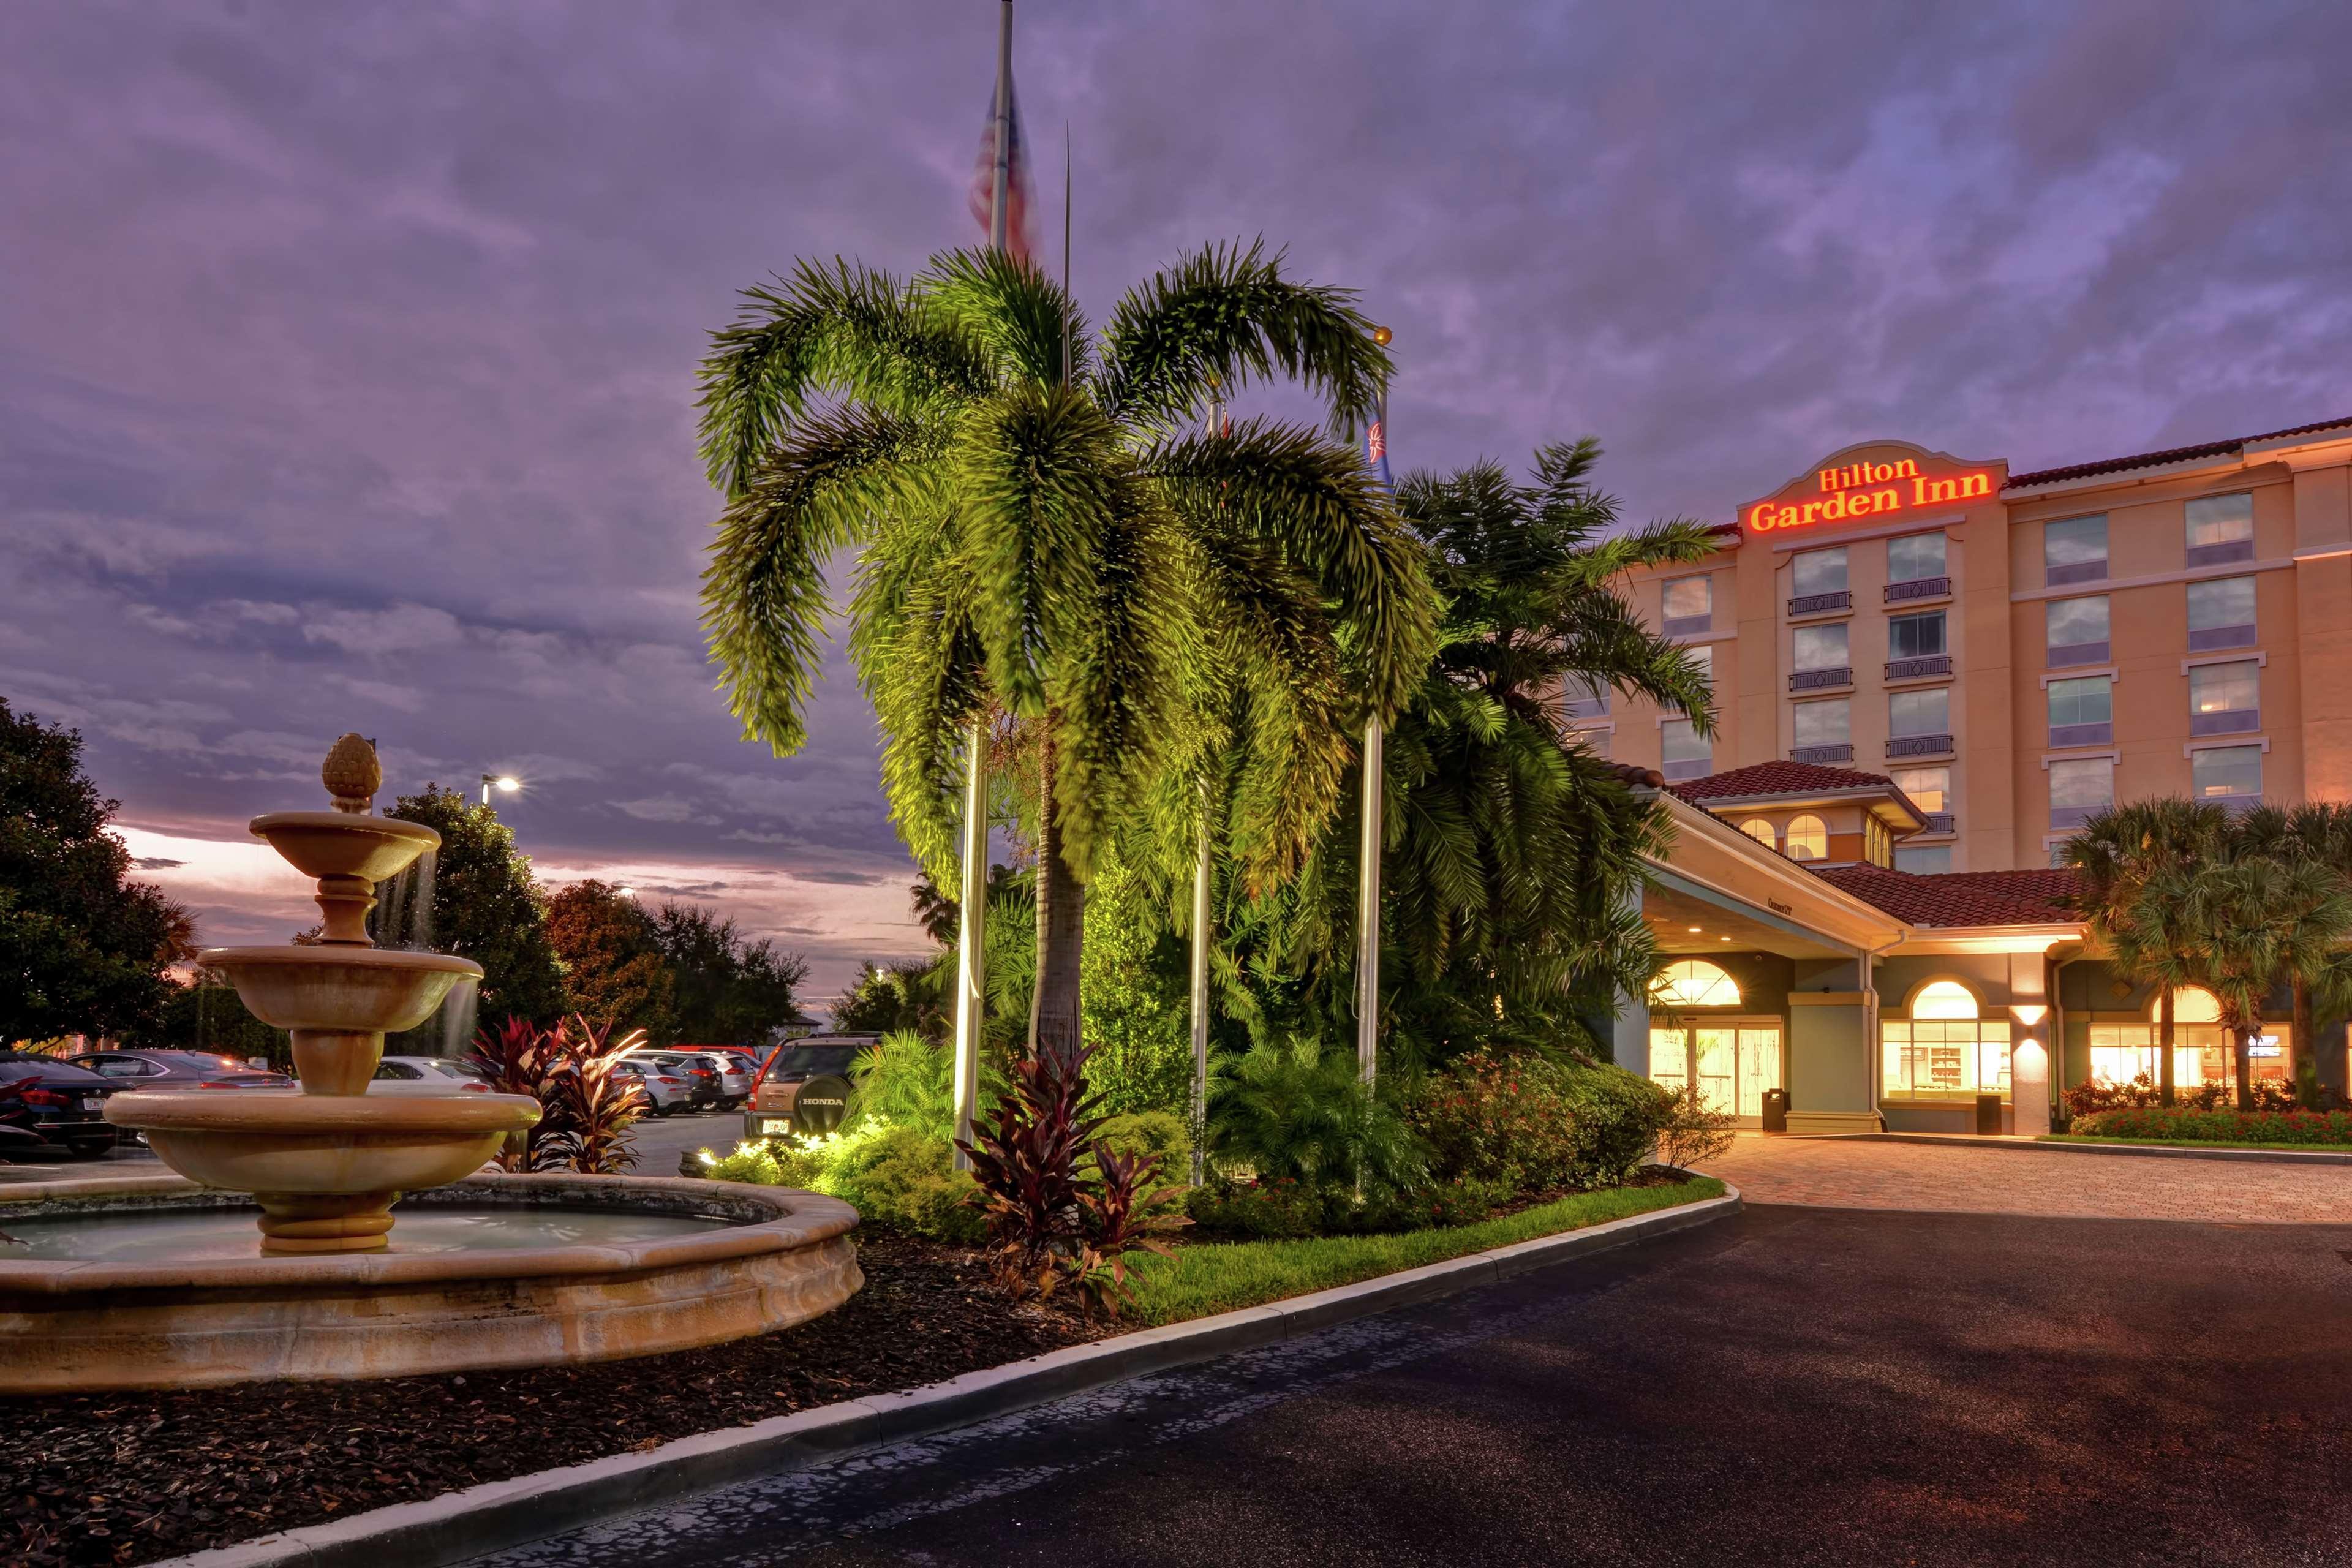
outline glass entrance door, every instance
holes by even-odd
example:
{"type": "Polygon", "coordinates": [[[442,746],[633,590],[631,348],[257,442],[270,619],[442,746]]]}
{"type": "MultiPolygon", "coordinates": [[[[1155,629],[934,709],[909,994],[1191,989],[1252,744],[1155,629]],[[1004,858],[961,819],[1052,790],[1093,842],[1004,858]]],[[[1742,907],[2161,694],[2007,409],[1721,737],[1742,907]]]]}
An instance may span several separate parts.
{"type": "Polygon", "coordinates": [[[1764,1090],[1783,1085],[1781,1026],[1777,1019],[1675,1026],[1654,1026],[1650,1032],[1650,1078],[1671,1093],[1696,1081],[1704,1103],[1713,1110],[1731,1112],[1751,1125],[1760,1121],[1764,1090]]]}

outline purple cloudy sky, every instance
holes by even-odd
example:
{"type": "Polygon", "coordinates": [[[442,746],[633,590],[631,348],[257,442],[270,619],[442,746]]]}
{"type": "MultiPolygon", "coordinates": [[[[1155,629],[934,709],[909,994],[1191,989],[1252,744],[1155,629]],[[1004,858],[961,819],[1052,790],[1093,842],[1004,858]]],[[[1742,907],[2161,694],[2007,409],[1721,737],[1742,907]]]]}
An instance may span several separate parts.
{"type": "MultiPolygon", "coordinates": [[[[737,742],[701,661],[694,595],[712,502],[692,454],[692,368],[735,291],[799,256],[851,253],[898,269],[973,236],[963,198],[993,70],[990,0],[642,4],[11,1],[0,25],[0,696],[80,728],[134,846],[217,940],[276,940],[309,919],[299,887],[238,843],[247,815],[311,804],[324,744],[345,728],[379,737],[395,788],[513,770],[532,783],[507,816],[551,879],[602,871],[727,908],[812,956],[827,996],[862,956],[913,952],[906,862],[877,795],[871,716],[844,679],[821,695],[809,752],[786,762],[737,742]]],[[[1055,153],[1066,119],[1076,136],[1076,287],[1098,319],[1125,281],[1203,239],[1265,234],[1308,277],[1352,285],[1399,333],[1393,451],[1405,466],[1522,455],[1540,438],[1597,432],[1630,511],[1718,517],[1846,441],[1883,434],[2033,468],[2352,413],[2352,7],[2169,3],[1654,6],[1023,0],[1016,61],[1032,141],[1055,153]]],[[[1058,157],[1047,158],[1041,206],[1058,233],[1058,157]]]]}

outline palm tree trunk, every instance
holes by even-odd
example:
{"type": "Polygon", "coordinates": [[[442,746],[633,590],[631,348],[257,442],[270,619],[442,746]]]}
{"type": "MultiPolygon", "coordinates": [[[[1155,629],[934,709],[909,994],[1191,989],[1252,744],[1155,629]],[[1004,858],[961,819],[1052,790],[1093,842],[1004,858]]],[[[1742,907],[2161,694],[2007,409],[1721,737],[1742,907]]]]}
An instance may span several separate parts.
{"type": "Polygon", "coordinates": [[[2176,1105],[2175,1041],[2176,1037],[2175,1001],[2173,988],[2168,984],[2162,987],[2159,1006],[2159,1071],[2160,1104],[2168,1108],[2176,1105]]]}
{"type": "Polygon", "coordinates": [[[2305,1110],[2316,1110],[2320,1101],[2312,999],[2307,984],[2299,973],[2292,981],[2293,1005],[2290,1049],[2297,1102],[2305,1110]]]}
{"type": "Polygon", "coordinates": [[[1036,927],[1036,970],[1028,1044],[1031,1054],[1050,1053],[1066,1061],[1077,1054],[1082,1040],[1081,985],[1084,889],[1062,856],[1062,837],[1057,821],[1053,742],[1048,733],[1041,738],[1036,927]]]}
{"type": "Polygon", "coordinates": [[[2233,1048],[2233,1062],[2236,1078],[2236,1107],[2242,1111],[2250,1111],[2252,1108],[2250,1078],[2251,1059],[2251,1046],[2260,1027],[2258,1020],[2249,1022],[2244,1028],[2232,1028],[2233,1048]]]}

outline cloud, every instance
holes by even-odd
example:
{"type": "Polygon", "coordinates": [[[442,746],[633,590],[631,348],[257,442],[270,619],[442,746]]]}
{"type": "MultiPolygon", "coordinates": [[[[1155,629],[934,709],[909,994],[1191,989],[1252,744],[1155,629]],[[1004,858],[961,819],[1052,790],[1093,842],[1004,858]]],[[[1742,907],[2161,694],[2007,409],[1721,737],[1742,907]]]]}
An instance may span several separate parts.
{"type": "Polygon", "coordinates": [[[307,641],[325,644],[362,656],[382,657],[444,647],[459,641],[464,631],[457,617],[446,610],[423,605],[404,604],[381,611],[341,609],[313,613],[303,621],[300,631],[307,641]]]}
{"type": "Polygon", "coordinates": [[[185,860],[158,857],[139,857],[130,862],[133,868],[143,871],[156,871],[180,868],[187,864],[185,860]]]}

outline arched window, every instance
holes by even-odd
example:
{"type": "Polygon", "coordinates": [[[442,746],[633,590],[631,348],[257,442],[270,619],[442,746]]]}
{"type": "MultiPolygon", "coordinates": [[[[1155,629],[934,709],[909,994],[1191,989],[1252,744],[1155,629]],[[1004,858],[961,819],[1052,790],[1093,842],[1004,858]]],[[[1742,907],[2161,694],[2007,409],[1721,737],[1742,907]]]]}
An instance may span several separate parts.
{"type": "MultiPolygon", "coordinates": [[[[2173,993],[2176,1025],[2190,1024],[2202,1025],[2218,1024],[2222,1020],[2218,1000],[2205,988],[2191,985],[2176,988],[2173,993]]],[[[2148,1016],[2151,1021],[2160,1021],[2161,994],[2149,1004],[2148,1016]]]]}
{"type": "Polygon", "coordinates": [[[1777,848],[1776,835],[1771,823],[1764,817],[1750,817],[1738,825],[1742,833],[1767,847],[1777,848]]]}
{"type": "Polygon", "coordinates": [[[1817,816],[1808,814],[1797,816],[1787,825],[1784,853],[1793,860],[1825,859],[1827,853],[1827,833],[1825,822],[1817,816]]]}
{"type": "Polygon", "coordinates": [[[1909,1014],[1912,1019],[1973,1020],[1979,1016],[1977,1000],[1963,985],[1952,981],[1936,981],[1923,987],[1911,1000],[1909,1014]]]}
{"type": "Polygon", "coordinates": [[[1663,1006],[1728,1007],[1740,1005],[1742,996],[1734,979],[1719,966],[1703,960],[1683,960],[1665,964],[1653,984],[1651,994],[1653,1005],[1663,1006]]]}

